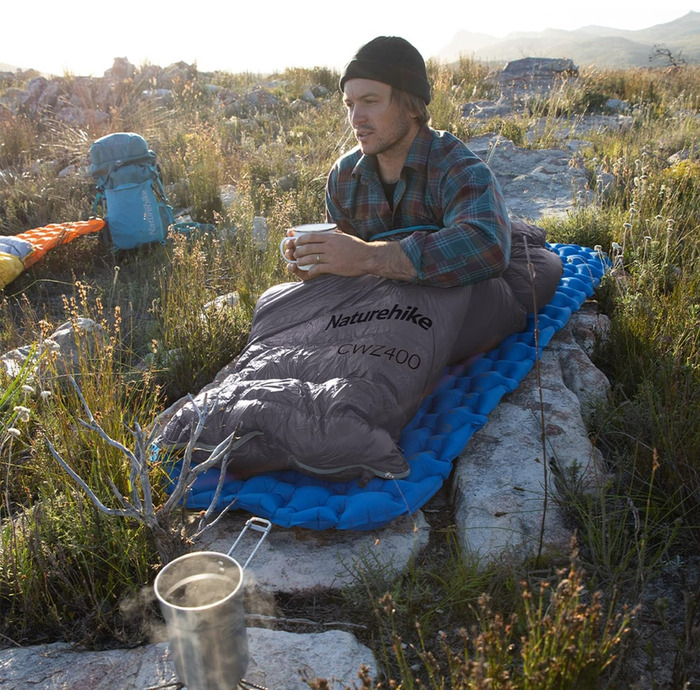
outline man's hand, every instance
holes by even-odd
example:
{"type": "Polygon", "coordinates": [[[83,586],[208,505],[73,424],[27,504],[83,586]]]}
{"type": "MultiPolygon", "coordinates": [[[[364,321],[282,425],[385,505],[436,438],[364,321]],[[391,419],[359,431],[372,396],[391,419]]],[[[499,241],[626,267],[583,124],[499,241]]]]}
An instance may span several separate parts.
{"type": "Polygon", "coordinates": [[[332,274],[351,277],[369,274],[392,279],[407,281],[415,278],[416,270],[397,242],[366,242],[356,237],[338,231],[334,233],[308,233],[297,239],[288,241],[285,247],[287,257],[295,259],[297,264],[288,264],[288,270],[303,280],[309,280],[324,274],[332,274]],[[300,270],[297,265],[314,265],[308,270],[300,270]]]}

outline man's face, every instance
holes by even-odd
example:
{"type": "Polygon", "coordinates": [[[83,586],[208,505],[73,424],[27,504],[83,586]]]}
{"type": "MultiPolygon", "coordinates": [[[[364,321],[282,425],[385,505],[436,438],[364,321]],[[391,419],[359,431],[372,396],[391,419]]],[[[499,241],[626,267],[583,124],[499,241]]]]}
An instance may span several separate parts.
{"type": "Polygon", "coordinates": [[[348,114],[348,118],[363,154],[369,155],[396,154],[407,153],[418,129],[415,121],[396,101],[391,99],[392,89],[390,85],[377,81],[361,78],[354,78],[347,81],[344,86],[344,101],[348,114]]]}

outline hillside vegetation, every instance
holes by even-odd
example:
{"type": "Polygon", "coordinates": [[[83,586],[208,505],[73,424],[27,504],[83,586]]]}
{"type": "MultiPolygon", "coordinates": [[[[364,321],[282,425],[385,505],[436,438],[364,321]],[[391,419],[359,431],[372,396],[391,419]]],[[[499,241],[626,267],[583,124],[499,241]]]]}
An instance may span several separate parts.
{"type": "MultiPolygon", "coordinates": [[[[613,396],[592,415],[589,431],[608,461],[609,479],[597,494],[566,493],[565,506],[578,535],[569,561],[526,561],[479,571],[457,551],[447,512],[441,545],[395,582],[367,575],[334,603],[368,626],[367,640],[383,664],[383,686],[467,688],[700,688],[700,587],[698,583],[700,530],[700,165],[696,151],[700,136],[700,68],[583,71],[578,82],[528,104],[509,117],[476,124],[461,118],[462,103],[494,95],[487,66],[463,59],[452,66],[431,62],[433,127],[452,130],[463,139],[492,131],[532,148],[556,146],[556,138],[612,97],[630,105],[628,128],[587,132],[580,158],[590,174],[591,193],[605,177],[606,193],[575,206],[565,219],[540,221],[552,240],[601,247],[615,264],[597,294],[601,310],[611,318],[611,337],[598,348],[596,361],[613,383],[613,396]],[[525,136],[535,124],[543,141],[527,142],[525,136]]],[[[324,179],[333,161],[353,144],[337,89],[338,74],[326,69],[290,69],[277,76],[190,73],[172,87],[169,102],[144,97],[147,66],[122,82],[103,123],[73,126],[48,113],[38,116],[19,110],[0,117],[0,235],[90,216],[95,187],[83,170],[91,141],[114,130],[140,132],[156,153],[172,205],[211,229],[191,236],[173,235],[167,244],[114,255],[96,234],[56,249],[0,292],[0,352],[38,343],[64,322],[86,317],[100,323],[107,333],[101,344],[80,335],[77,378],[86,403],[110,437],[133,445],[132,425],[148,427],[163,408],[187,393],[196,392],[244,346],[257,296],[272,284],[290,279],[278,256],[278,239],[289,225],[324,219],[324,179]],[[236,291],[241,303],[230,311],[203,306],[220,295],[236,291]],[[268,240],[253,236],[255,219],[265,216],[268,240]],[[222,108],[221,90],[237,98],[235,114],[222,108]]],[[[85,408],[49,354],[40,375],[0,376],[0,644],[26,644],[63,638],[91,648],[145,643],[152,607],[128,612],[119,602],[151,583],[160,565],[157,548],[145,527],[99,513],[50,455],[49,441],[106,504],[119,507],[110,480],[123,494],[134,488],[123,453],[80,426],[85,408]]],[[[151,465],[156,507],[163,502],[165,481],[158,464],[151,465]]]]}

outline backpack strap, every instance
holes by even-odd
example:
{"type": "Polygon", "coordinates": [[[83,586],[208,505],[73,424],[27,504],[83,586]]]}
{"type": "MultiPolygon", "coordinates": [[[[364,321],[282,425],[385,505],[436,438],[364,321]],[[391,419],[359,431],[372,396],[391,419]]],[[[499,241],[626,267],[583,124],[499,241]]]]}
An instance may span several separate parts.
{"type": "Polygon", "coordinates": [[[105,197],[103,188],[100,186],[98,186],[93,203],[93,212],[96,216],[101,206],[102,208],[102,212],[104,215],[104,209],[105,197]]]}
{"type": "Polygon", "coordinates": [[[153,183],[158,195],[162,198],[163,201],[168,202],[168,199],[164,189],[160,173],[157,166],[152,165],[148,165],[153,181],[153,183]]]}

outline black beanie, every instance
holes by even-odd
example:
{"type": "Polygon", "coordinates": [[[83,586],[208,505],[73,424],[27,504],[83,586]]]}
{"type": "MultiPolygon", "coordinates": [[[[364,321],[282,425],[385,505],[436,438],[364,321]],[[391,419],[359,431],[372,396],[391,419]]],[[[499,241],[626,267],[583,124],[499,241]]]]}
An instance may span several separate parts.
{"type": "Polygon", "coordinates": [[[424,60],[416,48],[403,38],[380,36],[362,46],[345,68],[340,81],[341,92],[347,79],[361,78],[379,81],[422,98],[427,105],[430,101],[430,89],[424,60]]]}

